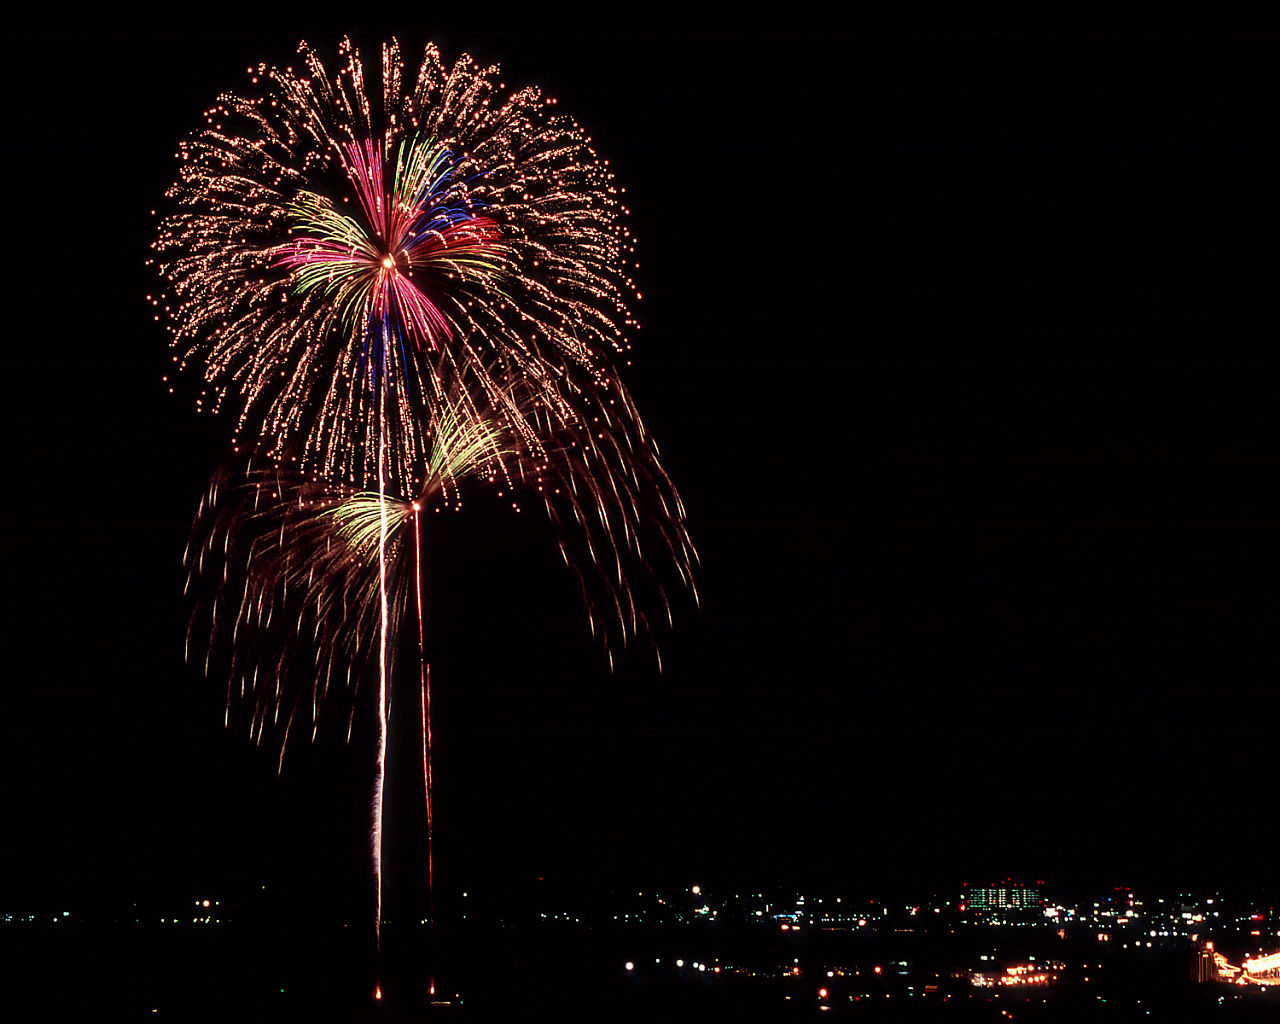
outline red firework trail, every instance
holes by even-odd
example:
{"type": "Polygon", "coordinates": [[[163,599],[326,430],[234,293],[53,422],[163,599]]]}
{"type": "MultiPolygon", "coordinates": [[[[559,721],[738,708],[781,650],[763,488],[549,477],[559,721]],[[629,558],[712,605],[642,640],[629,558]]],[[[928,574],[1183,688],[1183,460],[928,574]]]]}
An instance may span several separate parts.
{"type": "Polygon", "coordinates": [[[431,739],[430,712],[430,667],[425,660],[425,642],[421,566],[420,503],[415,501],[412,507],[415,544],[415,592],[417,608],[419,659],[422,756],[426,822],[428,896],[428,931],[431,954],[431,966],[429,978],[429,994],[435,996],[434,968],[435,962],[434,927],[435,922],[434,903],[432,782],[430,753],[431,739]]]}

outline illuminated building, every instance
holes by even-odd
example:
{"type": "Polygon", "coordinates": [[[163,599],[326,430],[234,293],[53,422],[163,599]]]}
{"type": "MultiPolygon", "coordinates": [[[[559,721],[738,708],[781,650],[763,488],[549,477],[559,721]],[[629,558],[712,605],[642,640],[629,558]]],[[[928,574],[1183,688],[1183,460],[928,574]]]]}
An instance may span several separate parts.
{"type": "Polygon", "coordinates": [[[1280,952],[1245,960],[1243,964],[1243,972],[1246,980],[1254,984],[1265,985],[1280,985],[1280,952]]]}
{"type": "Polygon", "coordinates": [[[1043,883],[1037,882],[1032,885],[1007,880],[985,887],[966,888],[960,899],[959,910],[967,912],[976,918],[988,919],[995,923],[1003,921],[1020,920],[1042,915],[1045,907],[1045,901],[1040,888],[1043,883]]]}

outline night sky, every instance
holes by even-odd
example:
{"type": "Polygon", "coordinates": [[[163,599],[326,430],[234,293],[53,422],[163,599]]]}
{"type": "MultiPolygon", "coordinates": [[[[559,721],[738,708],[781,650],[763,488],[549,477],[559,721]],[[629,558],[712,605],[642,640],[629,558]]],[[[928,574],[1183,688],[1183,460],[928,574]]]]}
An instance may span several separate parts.
{"type": "MultiPolygon", "coordinates": [[[[502,62],[507,83],[539,82],[587,127],[626,185],[640,246],[643,327],[626,381],[684,499],[701,560],[701,608],[678,602],[660,676],[642,649],[608,673],[547,523],[486,509],[448,521],[430,541],[428,590],[441,885],[497,887],[542,875],[572,882],[719,878],[829,882],[862,892],[1017,876],[1063,886],[1263,882],[1277,839],[1274,800],[1278,615],[1274,318],[1274,116],[1263,100],[1272,42],[1238,34],[774,33],[436,30],[418,7],[394,27],[414,67],[425,41],[502,62]]],[[[331,52],[344,28],[372,55],[385,26],[312,19],[267,34],[211,23],[212,32],[19,32],[5,66],[6,342],[0,355],[5,466],[1,824],[4,906],[72,898],[87,903],[270,883],[361,890],[372,758],[368,688],[351,747],[337,729],[291,751],[276,779],[277,732],[254,748],[241,722],[222,728],[223,682],[184,664],[183,543],[206,479],[227,455],[228,424],[195,415],[190,388],[166,393],[167,339],[143,298],[155,287],[144,260],[178,141],[251,62],[288,62],[302,36],[331,52]]],[[[408,851],[417,843],[412,763],[392,767],[392,840],[408,851]]]]}

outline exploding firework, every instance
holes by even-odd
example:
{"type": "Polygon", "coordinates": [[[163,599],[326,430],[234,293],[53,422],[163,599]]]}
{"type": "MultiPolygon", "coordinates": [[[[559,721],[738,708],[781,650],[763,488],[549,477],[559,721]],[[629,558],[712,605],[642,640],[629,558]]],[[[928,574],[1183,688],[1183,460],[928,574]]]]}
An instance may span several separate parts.
{"type": "Polygon", "coordinates": [[[610,361],[629,348],[632,248],[619,186],[581,128],[535,88],[506,91],[495,67],[480,67],[466,55],[449,68],[429,46],[415,81],[408,80],[397,43],[382,47],[381,111],[371,101],[359,52],[346,40],[334,75],[304,42],[295,68],[251,67],[246,91],[223,94],[206,114],[207,126],[179,144],[179,178],[168,194],[176,209],[162,220],[154,249],[164,291],[152,300],[171,335],[177,370],[200,372],[205,383],[197,407],[234,410],[236,445],[299,470],[363,487],[372,486],[383,436],[388,490],[409,493],[421,486],[431,409],[463,378],[475,379],[477,400],[491,406],[519,379],[537,395],[526,412],[511,410],[510,427],[533,446],[539,434],[527,417],[540,407],[559,420],[596,424],[628,447],[648,444],[610,361]]]}

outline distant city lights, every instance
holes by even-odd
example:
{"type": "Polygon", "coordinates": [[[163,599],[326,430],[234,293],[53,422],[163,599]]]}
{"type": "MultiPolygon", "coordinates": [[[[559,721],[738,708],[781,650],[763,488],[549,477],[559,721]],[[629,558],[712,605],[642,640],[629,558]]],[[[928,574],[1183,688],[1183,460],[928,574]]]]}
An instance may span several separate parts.
{"type": "MultiPolygon", "coordinates": [[[[845,1002],[899,1000],[1016,999],[1035,1003],[1073,998],[1060,994],[1086,985],[1089,1000],[1123,1000],[1134,983],[1127,964],[1150,963],[1151,957],[1181,958],[1198,984],[1229,986],[1228,1000],[1280,998],[1280,926],[1272,896],[1237,897],[1170,892],[1156,898],[1121,887],[1089,902],[1071,903],[1046,896],[1043,884],[1009,883],[909,901],[879,901],[811,892],[731,893],[708,897],[701,885],[687,887],[684,899],[666,899],[651,890],[624,889],[610,900],[539,900],[518,912],[541,929],[659,929],[641,932],[643,944],[665,934],[693,957],[671,957],[669,947],[645,952],[652,960],[621,960],[629,987],[648,985],[665,976],[680,984],[734,986],[740,978],[772,979],[780,997],[815,1000],[819,1010],[839,1009],[845,1002]],[[969,949],[970,961],[943,965],[912,953],[962,930],[972,937],[952,949],[969,949]],[[756,933],[775,956],[746,955],[735,939],[715,949],[726,927],[756,933]],[[901,959],[884,960],[885,949],[901,950],[901,959]]],[[[201,894],[147,911],[135,904],[127,911],[129,928],[161,926],[166,934],[229,924],[222,908],[243,905],[201,894]]],[[[60,907],[36,912],[0,913],[0,927],[71,930],[94,920],[60,907]]],[[[508,907],[499,912],[519,928],[521,919],[508,907]]],[[[374,985],[374,1000],[383,1001],[380,985],[374,985]]],[[[474,903],[468,903],[468,920],[476,918],[474,903]]],[[[256,909],[240,920],[254,922],[256,909]]],[[[1186,979],[1186,966],[1173,973],[1186,979]]]]}

